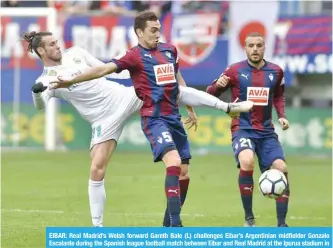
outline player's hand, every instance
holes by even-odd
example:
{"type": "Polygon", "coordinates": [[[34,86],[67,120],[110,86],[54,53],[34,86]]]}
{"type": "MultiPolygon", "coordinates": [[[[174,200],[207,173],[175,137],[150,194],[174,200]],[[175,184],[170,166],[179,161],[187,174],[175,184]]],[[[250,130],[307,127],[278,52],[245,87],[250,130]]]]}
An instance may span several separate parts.
{"type": "Polygon", "coordinates": [[[31,89],[32,92],[35,93],[40,93],[47,89],[47,87],[43,85],[44,84],[40,82],[35,84],[34,84],[31,89]]]}
{"type": "Polygon", "coordinates": [[[72,84],[73,86],[73,82],[72,79],[74,78],[64,78],[60,76],[57,77],[58,81],[54,81],[50,82],[49,87],[50,89],[67,88],[71,86],[72,84]]]}
{"type": "Polygon", "coordinates": [[[187,107],[188,115],[189,116],[185,119],[184,124],[189,125],[188,129],[192,129],[190,128],[194,127],[194,131],[196,131],[198,126],[198,119],[196,114],[193,108],[191,107],[187,107]]]}
{"type": "Polygon", "coordinates": [[[230,80],[230,77],[226,76],[227,75],[224,75],[220,76],[218,80],[216,81],[216,85],[219,89],[220,88],[227,86],[230,80]]]}
{"type": "Polygon", "coordinates": [[[283,130],[287,130],[289,127],[289,121],[287,119],[283,118],[279,118],[278,120],[281,125],[283,130]]]}

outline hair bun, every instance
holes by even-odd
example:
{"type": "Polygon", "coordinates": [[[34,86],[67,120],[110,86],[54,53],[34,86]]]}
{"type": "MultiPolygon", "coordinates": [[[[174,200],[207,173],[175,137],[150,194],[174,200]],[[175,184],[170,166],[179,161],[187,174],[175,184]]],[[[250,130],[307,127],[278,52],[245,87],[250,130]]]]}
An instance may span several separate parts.
{"type": "Polygon", "coordinates": [[[31,42],[34,37],[35,37],[36,33],[37,32],[33,31],[31,32],[27,32],[23,34],[23,37],[25,41],[30,42],[31,42]]]}

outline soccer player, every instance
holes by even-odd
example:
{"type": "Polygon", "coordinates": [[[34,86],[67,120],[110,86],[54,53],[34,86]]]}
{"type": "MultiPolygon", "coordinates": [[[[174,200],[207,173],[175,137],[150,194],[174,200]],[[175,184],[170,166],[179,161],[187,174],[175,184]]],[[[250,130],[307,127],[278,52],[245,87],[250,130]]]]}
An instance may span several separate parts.
{"type": "MultiPolygon", "coordinates": [[[[289,123],[285,114],[284,85],[284,71],[277,65],[269,62],[264,59],[265,43],[263,36],[258,33],[249,33],[245,40],[245,48],[247,59],[229,66],[219,78],[213,82],[213,84],[207,88],[207,92],[218,97],[229,88],[231,89],[232,99],[249,100],[254,101],[254,106],[251,113],[241,113],[239,119],[232,120],[231,128],[232,134],[232,145],[236,161],[240,169],[238,182],[243,206],[245,213],[245,226],[255,226],[255,220],[252,207],[254,156],[257,155],[261,172],[271,168],[281,170],[287,178],[287,170],[284,153],[281,145],[275,132],[272,120],[272,107],[274,106],[277,112],[279,122],[284,130],[288,129],[289,123]]],[[[282,196],[276,200],[277,225],[282,227],[287,226],[286,219],[290,191],[288,182],[288,187],[282,196]]]]}
{"type": "MultiPolygon", "coordinates": [[[[140,111],[142,129],[150,143],[155,162],[163,161],[166,167],[165,192],[167,199],[167,207],[163,225],[173,227],[182,226],[180,215],[181,207],[184,203],[189,185],[188,173],[188,165],[191,158],[189,146],[186,134],[182,124],[177,102],[177,98],[179,94],[179,84],[185,86],[185,82],[178,69],[178,61],[177,50],[173,45],[159,42],[161,25],[156,15],[150,11],[143,11],[136,16],[134,22],[134,30],[138,38],[139,44],[131,49],[120,59],[113,59],[110,63],[90,69],[74,78],[64,79],[53,82],[52,87],[63,87],[98,78],[113,72],[120,72],[127,69],[130,73],[137,96],[143,101],[143,105],[140,111]],[[182,170],[185,177],[179,178],[182,170]]],[[[230,104],[224,103],[219,106],[226,112],[243,112],[248,111],[252,108],[253,103],[248,101],[241,103],[230,104]]],[[[191,113],[191,107],[187,107],[191,113]]],[[[196,101],[195,97],[191,100],[196,101]]]]}
{"type": "MultiPolygon", "coordinates": [[[[57,43],[57,39],[49,32],[32,32],[24,34],[23,39],[28,42],[28,51],[36,53],[42,61],[44,65],[43,73],[32,87],[32,93],[34,104],[37,109],[44,109],[50,98],[54,97],[63,99],[71,103],[83,117],[87,121],[91,124],[93,132],[90,146],[91,154],[91,163],[89,184],[88,188],[89,198],[93,226],[102,226],[103,220],[103,214],[106,195],[104,185],[104,179],[107,165],[116,147],[116,143],[120,136],[126,119],[141,108],[143,102],[136,95],[133,87],[125,87],[113,81],[109,81],[104,78],[89,81],[84,85],[74,85],[68,89],[58,89],[54,90],[48,89],[49,83],[59,75],[68,77],[77,74],[89,67],[103,65],[104,63],[95,58],[85,50],[78,47],[73,47],[62,53],[57,43]]],[[[181,103],[197,106],[209,106],[219,109],[226,105],[218,99],[200,91],[190,88],[181,87],[179,101],[181,103]]],[[[193,125],[197,126],[196,119],[187,119],[193,125]]]]}

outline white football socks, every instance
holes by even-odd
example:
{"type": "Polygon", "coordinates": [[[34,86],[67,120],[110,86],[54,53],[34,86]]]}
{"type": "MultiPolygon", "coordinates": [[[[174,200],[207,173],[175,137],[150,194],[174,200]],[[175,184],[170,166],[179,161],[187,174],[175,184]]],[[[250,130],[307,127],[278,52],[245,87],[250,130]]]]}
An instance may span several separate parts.
{"type": "Polygon", "coordinates": [[[203,91],[202,91],[189,87],[180,86],[180,96],[179,100],[181,104],[188,105],[195,107],[202,106],[211,107],[222,110],[226,112],[227,112],[228,108],[228,103],[222,101],[216,97],[209,94],[203,91]]]}
{"type": "Polygon", "coordinates": [[[95,226],[99,226],[99,227],[103,226],[103,217],[104,207],[106,200],[106,194],[104,184],[104,180],[100,181],[93,181],[89,179],[89,184],[88,189],[90,208],[92,220],[92,224],[95,226]]]}

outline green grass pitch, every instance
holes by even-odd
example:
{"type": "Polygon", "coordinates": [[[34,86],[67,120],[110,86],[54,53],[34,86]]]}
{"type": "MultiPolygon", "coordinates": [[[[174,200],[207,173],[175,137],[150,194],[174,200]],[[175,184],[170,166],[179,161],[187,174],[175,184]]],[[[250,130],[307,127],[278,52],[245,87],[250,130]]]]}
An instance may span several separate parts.
{"type": "MultiPolygon", "coordinates": [[[[87,192],[87,187],[90,161],[88,151],[76,151],[55,153],[14,151],[2,153],[2,207],[1,211],[2,233],[2,248],[12,248],[29,247],[34,248],[45,247],[45,226],[91,226],[87,192]]],[[[107,200],[104,219],[104,225],[109,226],[161,226],[166,202],[164,194],[164,180],[165,170],[162,163],[153,164],[150,153],[134,153],[116,152],[108,167],[106,180],[107,200]]],[[[202,156],[194,156],[191,165],[191,181],[188,196],[182,212],[183,224],[187,226],[243,226],[243,215],[237,183],[238,173],[232,155],[223,155],[213,154],[202,156]]],[[[331,159],[288,156],[289,175],[291,187],[291,194],[288,221],[289,226],[332,226],[332,172],[331,159]]],[[[258,226],[275,226],[276,222],[275,213],[275,202],[260,195],[256,184],[254,199],[254,208],[258,226]]],[[[259,170],[255,171],[255,181],[259,176],[259,170]]]]}

